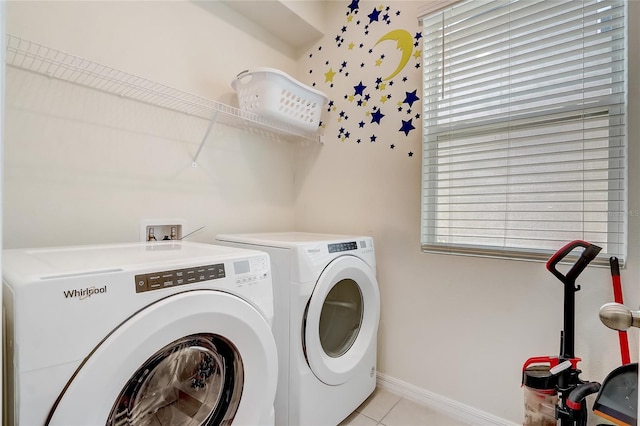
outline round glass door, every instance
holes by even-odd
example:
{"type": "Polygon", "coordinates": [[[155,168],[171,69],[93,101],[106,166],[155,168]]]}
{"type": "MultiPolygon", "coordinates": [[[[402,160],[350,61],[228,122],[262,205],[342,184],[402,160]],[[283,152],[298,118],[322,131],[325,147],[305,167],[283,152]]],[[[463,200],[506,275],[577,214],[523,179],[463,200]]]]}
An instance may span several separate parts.
{"type": "Polygon", "coordinates": [[[224,338],[213,334],[204,333],[185,337],[171,343],[158,351],[145,362],[128,381],[116,401],[107,420],[107,425],[120,425],[124,424],[133,426],[154,425],[191,426],[217,424],[230,424],[234,417],[238,407],[243,387],[243,370],[242,361],[236,348],[224,338]]]}
{"type": "Polygon", "coordinates": [[[142,309],[122,323],[100,342],[79,365],[51,409],[44,426],[95,425],[190,425],[260,425],[272,422],[274,400],[277,386],[277,351],[270,324],[256,308],[243,299],[220,291],[203,289],[183,292],[160,299],[142,309]]]}
{"type": "Polygon", "coordinates": [[[319,277],[307,306],[304,319],[303,348],[307,362],[318,379],[329,385],[340,385],[350,379],[371,347],[375,346],[379,319],[380,303],[378,284],[373,271],[363,260],[355,256],[345,255],[337,258],[328,264],[319,277]]]}
{"type": "Polygon", "coordinates": [[[357,283],[351,279],[344,279],[336,283],[325,298],[320,315],[319,333],[320,337],[320,342],[325,353],[329,356],[334,358],[342,356],[351,348],[357,337],[361,327],[363,315],[363,301],[362,294],[357,283]]]}

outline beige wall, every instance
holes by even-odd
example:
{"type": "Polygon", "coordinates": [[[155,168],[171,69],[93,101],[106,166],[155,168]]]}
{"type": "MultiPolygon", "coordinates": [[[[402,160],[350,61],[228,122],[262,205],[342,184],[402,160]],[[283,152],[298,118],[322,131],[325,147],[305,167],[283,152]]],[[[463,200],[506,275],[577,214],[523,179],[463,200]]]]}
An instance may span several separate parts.
{"type": "MultiPolygon", "coordinates": [[[[363,141],[359,145],[351,138],[342,142],[335,137],[341,127],[350,126],[343,121],[339,122],[334,114],[327,122],[326,143],[316,156],[300,149],[296,185],[296,229],[311,231],[368,234],[375,238],[382,303],[379,343],[379,370],[392,377],[516,423],[522,420],[521,366],[528,357],[559,354],[559,336],[562,325],[563,285],[547,271],[543,263],[425,254],[420,252],[420,202],[421,166],[419,158],[409,159],[401,152],[388,148],[391,140],[399,146],[420,146],[420,133],[414,131],[407,140],[393,125],[378,129],[378,142],[363,141]]],[[[583,379],[600,380],[620,362],[617,334],[605,328],[597,317],[601,305],[612,300],[612,287],[608,269],[589,268],[578,280],[583,289],[576,294],[576,354],[582,358],[583,379]]],[[[627,304],[637,309],[640,277],[639,216],[630,214],[629,267],[621,273],[627,304]]],[[[630,117],[640,117],[638,81],[640,66],[639,45],[640,2],[630,2],[632,29],[630,44],[630,117]]],[[[377,39],[365,35],[346,22],[346,2],[333,2],[322,50],[335,47],[334,39],[344,25],[348,25],[347,36],[361,34],[355,43],[364,42],[378,54],[383,45],[371,46],[377,39]]],[[[636,120],[630,119],[630,204],[630,212],[640,211],[639,183],[640,151],[633,143],[640,133],[636,120]]],[[[385,31],[397,28],[413,28],[416,24],[415,11],[419,2],[388,2],[403,13],[385,31]]],[[[300,72],[308,82],[317,81],[303,67],[322,66],[313,60],[319,51],[312,49],[300,72]]],[[[367,16],[379,3],[361,1],[359,17],[368,23],[367,16]]],[[[335,96],[338,112],[341,108],[358,113],[349,100],[335,96]]],[[[637,332],[632,331],[632,357],[637,360],[637,332]]],[[[366,65],[356,79],[370,79],[366,65]]],[[[328,92],[338,95],[341,91],[324,86],[328,92]]],[[[346,58],[349,51],[337,50],[346,58]]],[[[414,72],[409,78],[420,78],[414,72]]]]}
{"type": "MultiPolygon", "coordinates": [[[[191,238],[197,241],[213,241],[215,233],[290,229],[293,225],[293,144],[268,140],[224,126],[215,126],[203,149],[195,169],[190,164],[206,131],[207,121],[153,108],[9,67],[8,71],[5,145],[4,244],[6,248],[138,240],[141,219],[175,218],[186,220],[185,233],[205,225],[205,229],[191,238]]],[[[7,33],[212,99],[236,103],[230,81],[242,70],[264,65],[294,73],[297,65],[292,59],[192,2],[43,2],[7,2],[7,33]]],[[[225,17],[234,16],[230,10],[225,17]]]]}

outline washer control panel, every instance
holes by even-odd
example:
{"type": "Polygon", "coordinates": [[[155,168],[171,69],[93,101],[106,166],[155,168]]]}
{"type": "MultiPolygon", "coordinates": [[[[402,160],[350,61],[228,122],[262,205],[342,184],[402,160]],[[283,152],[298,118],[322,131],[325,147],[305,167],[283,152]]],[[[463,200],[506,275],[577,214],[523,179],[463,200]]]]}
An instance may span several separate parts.
{"type": "Polygon", "coordinates": [[[241,287],[241,286],[254,284],[268,277],[269,265],[268,257],[258,257],[256,258],[246,259],[239,261],[235,261],[233,265],[235,277],[235,282],[236,286],[241,287]]]}
{"type": "Polygon", "coordinates": [[[345,251],[356,250],[358,249],[357,242],[353,241],[349,242],[344,242],[338,243],[328,244],[328,251],[329,253],[333,253],[345,251]]]}
{"type": "Polygon", "coordinates": [[[137,293],[171,287],[201,282],[226,277],[224,263],[216,264],[181,269],[169,270],[145,274],[140,274],[135,276],[135,285],[137,293]]]}

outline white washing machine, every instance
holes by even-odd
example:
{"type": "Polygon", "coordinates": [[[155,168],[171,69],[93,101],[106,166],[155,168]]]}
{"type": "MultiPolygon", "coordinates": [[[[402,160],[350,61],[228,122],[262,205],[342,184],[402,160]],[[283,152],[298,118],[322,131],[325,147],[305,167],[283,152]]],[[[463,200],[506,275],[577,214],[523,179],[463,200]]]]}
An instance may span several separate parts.
{"type": "Polygon", "coordinates": [[[277,425],[336,425],[356,409],[375,390],[376,382],[377,329],[379,321],[380,299],[377,281],[373,238],[301,233],[257,234],[218,235],[216,242],[234,247],[258,249],[269,253],[274,283],[274,331],[279,359],[279,376],[275,407],[277,425]]]}
{"type": "Polygon", "coordinates": [[[5,425],[221,425],[274,425],[273,406],[277,382],[277,352],[271,328],[273,316],[272,281],[267,253],[211,245],[182,242],[137,243],[59,248],[4,250],[3,257],[5,341],[5,425]]]}

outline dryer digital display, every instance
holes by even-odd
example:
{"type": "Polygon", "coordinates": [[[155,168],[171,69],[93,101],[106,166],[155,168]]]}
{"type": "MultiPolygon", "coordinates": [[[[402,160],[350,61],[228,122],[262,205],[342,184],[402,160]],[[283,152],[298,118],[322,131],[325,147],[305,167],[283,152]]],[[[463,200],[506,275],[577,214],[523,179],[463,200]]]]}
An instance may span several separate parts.
{"type": "Polygon", "coordinates": [[[225,277],[225,269],[224,264],[217,264],[165,271],[136,275],[135,280],[136,291],[137,293],[171,287],[211,280],[225,277]]]}
{"type": "Polygon", "coordinates": [[[328,244],[328,249],[329,253],[333,253],[340,252],[344,251],[357,250],[358,247],[356,241],[351,241],[353,242],[344,242],[340,243],[328,244]]]}

